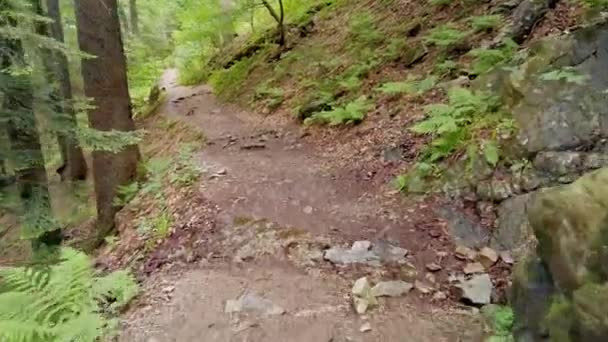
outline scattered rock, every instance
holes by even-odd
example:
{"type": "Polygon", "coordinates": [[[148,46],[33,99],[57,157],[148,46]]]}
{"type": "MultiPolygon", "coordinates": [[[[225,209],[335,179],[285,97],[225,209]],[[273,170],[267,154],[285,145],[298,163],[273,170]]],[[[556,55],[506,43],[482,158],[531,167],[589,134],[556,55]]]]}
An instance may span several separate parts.
{"type": "Polygon", "coordinates": [[[391,262],[404,263],[408,250],[382,242],[378,242],[374,244],[368,241],[356,241],[350,249],[346,249],[339,247],[333,247],[325,251],[324,258],[329,261],[335,264],[351,264],[356,263],[365,264],[376,267],[381,265],[382,262],[391,262]]]}
{"type": "Polygon", "coordinates": [[[425,266],[428,271],[433,272],[437,272],[441,270],[442,270],[442,266],[436,263],[430,263],[425,266]]]}
{"type": "Polygon", "coordinates": [[[410,292],[413,288],[412,284],[404,281],[397,280],[391,281],[381,282],[375,285],[371,290],[372,295],[376,297],[380,297],[384,296],[389,297],[396,297],[401,296],[410,292]]]}
{"type": "Polygon", "coordinates": [[[368,323],[365,323],[360,327],[359,331],[363,333],[368,332],[372,330],[371,324],[367,322],[368,323]]]}
{"type": "Polygon", "coordinates": [[[463,246],[457,246],[455,252],[455,256],[457,259],[464,260],[475,260],[477,256],[477,252],[470,248],[463,246]]]}
{"type": "Polygon", "coordinates": [[[435,288],[431,285],[421,281],[417,280],[416,279],[414,286],[419,292],[423,294],[427,294],[431,293],[434,289],[435,288]]]}
{"type": "Polygon", "coordinates": [[[461,298],[467,302],[474,304],[478,304],[483,305],[491,303],[491,298],[493,287],[489,274],[482,274],[480,275],[474,275],[471,279],[462,281],[456,287],[461,290],[461,298]]]}
{"type": "Polygon", "coordinates": [[[307,206],[303,208],[303,211],[304,213],[309,215],[313,213],[313,207],[311,206],[307,206]]]}
{"type": "Polygon", "coordinates": [[[379,241],[374,243],[371,250],[375,254],[384,262],[390,262],[405,263],[405,258],[409,252],[408,250],[388,243],[383,241],[379,241]]]}
{"type": "Polygon", "coordinates": [[[582,152],[556,151],[547,151],[538,153],[534,159],[533,164],[538,170],[558,176],[562,176],[580,171],[582,167],[582,152]]]}
{"type": "Polygon", "coordinates": [[[253,293],[247,293],[235,300],[227,300],[225,307],[225,312],[229,314],[243,312],[245,311],[265,315],[263,316],[283,315],[286,311],[281,307],[274,304],[270,300],[260,297],[253,293]]]}
{"type": "Polygon", "coordinates": [[[480,250],[478,256],[479,261],[487,270],[497,262],[499,257],[497,252],[489,247],[485,247],[480,250]]]}
{"type": "Polygon", "coordinates": [[[163,293],[168,294],[174,292],[175,288],[175,286],[166,286],[168,287],[164,287],[162,290],[163,293]]]}
{"type": "Polygon", "coordinates": [[[352,246],[351,249],[353,251],[368,251],[371,247],[372,245],[370,241],[355,241],[352,246]]]}
{"type": "Polygon", "coordinates": [[[502,202],[498,208],[498,214],[497,225],[490,242],[490,247],[496,250],[503,251],[510,251],[517,258],[525,254],[535,243],[535,238],[527,216],[527,208],[530,201],[531,195],[528,194],[514,197],[502,202]]]}
{"type": "Polygon", "coordinates": [[[463,272],[468,275],[470,274],[483,273],[487,270],[485,268],[481,263],[477,262],[474,262],[476,263],[469,263],[464,267],[463,272]]]}
{"type": "Polygon", "coordinates": [[[227,169],[225,168],[223,168],[219,170],[215,173],[218,175],[227,175],[227,169]]]}
{"type": "Polygon", "coordinates": [[[377,305],[378,303],[372,292],[370,284],[366,277],[362,277],[357,280],[354,284],[352,289],[353,299],[353,303],[355,310],[358,314],[363,314],[370,308],[377,305]]]}
{"type": "Polygon", "coordinates": [[[447,299],[448,298],[447,294],[441,291],[437,291],[432,297],[433,300],[438,301],[442,301],[447,299]]]}
{"type": "Polygon", "coordinates": [[[488,231],[480,225],[474,222],[458,210],[450,207],[444,207],[438,211],[438,214],[447,221],[450,233],[457,244],[471,248],[479,248],[486,245],[489,238],[488,231]]]}
{"type": "Polygon", "coordinates": [[[511,265],[514,264],[514,260],[512,254],[508,251],[501,251],[499,255],[501,260],[507,264],[511,265]]]}

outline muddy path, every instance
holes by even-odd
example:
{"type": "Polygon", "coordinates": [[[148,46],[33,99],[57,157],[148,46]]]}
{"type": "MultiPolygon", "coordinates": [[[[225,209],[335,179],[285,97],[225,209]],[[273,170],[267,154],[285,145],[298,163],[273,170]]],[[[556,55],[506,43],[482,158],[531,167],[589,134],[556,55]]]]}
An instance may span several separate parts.
{"type": "Polygon", "coordinates": [[[451,262],[446,256],[452,247],[428,202],[405,198],[394,192],[388,184],[373,185],[360,181],[356,170],[337,166],[295,123],[278,122],[217,102],[207,86],[185,87],[176,85],[176,72],[170,69],[162,79],[169,96],[160,110],[162,114],[197,126],[205,132],[207,144],[197,157],[205,174],[200,186],[200,194],[213,203],[218,212],[216,257],[211,254],[186,270],[170,270],[157,272],[146,281],[144,295],[136,307],[126,315],[120,341],[465,341],[481,340],[481,329],[476,317],[463,307],[458,307],[447,298],[449,290],[443,285],[451,262]],[[375,281],[399,278],[401,265],[362,267],[342,267],[323,260],[322,251],[330,246],[349,245],[358,240],[366,240],[376,244],[389,244],[408,249],[407,265],[418,270],[413,277],[427,282],[435,289],[425,294],[415,290],[405,297],[381,299],[380,306],[361,316],[352,311],[350,292],[353,283],[359,276],[366,275],[375,281]],[[429,276],[424,267],[433,262],[443,263],[443,270],[429,276]],[[228,302],[241,298],[238,309],[230,308],[228,302]]]}

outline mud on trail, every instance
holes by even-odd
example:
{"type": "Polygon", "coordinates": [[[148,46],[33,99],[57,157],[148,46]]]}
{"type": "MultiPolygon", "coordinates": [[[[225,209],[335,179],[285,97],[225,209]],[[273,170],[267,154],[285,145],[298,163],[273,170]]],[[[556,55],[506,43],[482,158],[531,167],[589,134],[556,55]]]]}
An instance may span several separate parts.
{"type": "Polygon", "coordinates": [[[206,145],[197,156],[204,173],[197,196],[200,200],[191,200],[189,213],[212,213],[214,223],[206,231],[194,224],[189,224],[192,251],[188,251],[188,263],[183,267],[166,267],[152,273],[144,283],[144,294],[124,318],[120,341],[473,341],[482,340],[483,329],[477,318],[451,299],[448,271],[458,262],[453,258],[453,244],[435,210],[439,204],[435,199],[415,200],[396,194],[386,180],[371,182],[362,181],[360,170],[339,165],[316,142],[316,137],[305,134],[298,125],[251,113],[218,102],[207,86],[185,87],[176,85],[176,71],[169,70],[162,79],[169,96],[159,110],[164,115],[200,127],[205,133],[206,145]],[[407,280],[413,283],[417,280],[433,289],[424,294],[416,288],[405,296],[380,300],[379,307],[370,309],[365,315],[357,315],[352,308],[351,289],[356,278],[367,276],[372,283],[404,278],[404,267],[409,269],[407,280]],[[349,246],[357,240],[371,241],[376,246],[396,246],[409,250],[404,262],[346,266],[333,264],[322,257],[325,249],[337,246],[349,246]],[[440,270],[426,271],[430,263],[440,264],[440,270]]]}

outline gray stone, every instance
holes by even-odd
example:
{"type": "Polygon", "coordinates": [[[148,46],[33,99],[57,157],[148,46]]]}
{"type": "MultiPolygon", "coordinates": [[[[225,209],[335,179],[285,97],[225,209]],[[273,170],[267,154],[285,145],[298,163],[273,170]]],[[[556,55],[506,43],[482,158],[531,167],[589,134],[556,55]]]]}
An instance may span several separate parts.
{"type": "Polygon", "coordinates": [[[313,207],[311,206],[307,206],[303,208],[303,212],[306,214],[312,214],[313,212],[313,207]]]}
{"type": "Polygon", "coordinates": [[[556,0],[522,0],[517,6],[512,16],[512,24],[510,28],[510,37],[515,41],[519,43],[525,41],[534,26],[539,20],[543,18],[545,14],[556,0]]]}
{"type": "Polygon", "coordinates": [[[491,303],[491,298],[493,287],[489,274],[481,274],[479,275],[474,275],[471,279],[462,281],[456,287],[461,290],[461,298],[464,300],[473,304],[480,304],[482,305],[491,303]]]}
{"type": "Polygon", "coordinates": [[[531,196],[528,194],[511,198],[501,203],[497,211],[498,213],[497,226],[493,233],[490,243],[490,247],[499,251],[511,251],[516,258],[525,253],[527,249],[534,245],[535,241],[534,234],[528,220],[527,213],[527,209],[531,196]]]}
{"type": "Polygon", "coordinates": [[[351,249],[353,251],[368,251],[371,247],[372,245],[370,241],[355,241],[352,246],[351,249]]]}
{"type": "Polygon", "coordinates": [[[413,288],[412,284],[404,281],[397,280],[391,281],[381,282],[375,285],[371,290],[372,295],[376,297],[386,296],[389,297],[396,297],[401,296],[410,292],[413,288]]]}
{"type": "Polygon", "coordinates": [[[450,233],[456,244],[471,248],[479,248],[486,245],[489,239],[489,234],[487,230],[467,217],[461,212],[448,206],[438,209],[437,214],[443,218],[447,222],[450,233]]]}
{"type": "Polygon", "coordinates": [[[588,153],[584,155],[582,162],[582,168],[585,170],[589,170],[596,169],[608,166],[608,154],[600,153],[588,153]]]}
{"type": "Polygon", "coordinates": [[[333,247],[325,251],[324,258],[329,261],[335,264],[340,264],[344,265],[360,263],[358,264],[366,264],[372,266],[381,266],[381,261],[380,257],[371,251],[365,250],[364,251],[358,250],[345,249],[340,247],[333,247]]]}
{"type": "Polygon", "coordinates": [[[483,181],[478,183],[477,188],[477,194],[482,200],[493,201],[501,201],[506,199],[510,197],[514,194],[515,190],[510,180],[506,179],[493,179],[490,181],[483,181]]]}
{"type": "Polygon", "coordinates": [[[245,312],[260,314],[265,316],[282,315],[286,312],[283,308],[274,304],[269,300],[261,297],[253,293],[247,293],[235,300],[228,300],[225,305],[225,312],[230,314],[234,313],[245,312]]]}
{"type": "Polygon", "coordinates": [[[367,297],[371,291],[371,287],[367,277],[364,277],[357,279],[354,284],[352,290],[352,294],[359,297],[367,297]]]}
{"type": "MultiPolygon", "coordinates": [[[[563,151],[581,146],[591,146],[598,138],[606,136],[608,125],[608,108],[605,104],[605,91],[608,87],[608,24],[597,24],[578,30],[570,35],[541,40],[531,47],[532,54],[522,66],[510,77],[507,102],[512,102],[512,112],[520,133],[520,141],[530,154],[545,151],[563,151]],[[565,80],[545,80],[539,77],[548,71],[557,70],[565,66],[572,66],[574,71],[589,78],[580,82],[569,82],[565,80]]],[[[526,0],[532,3],[536,0],[526,0]]]]}
{"type": "Polygon", "coordinates": [[[405,263],[405,258],[409,252],[408,250],[391,244],[385,241],[377,241],[372,246],[371,250],[374,254],[378,256],[382,262],[389,263],[394,262],[401,263],[405,263]]]}
{"type": "Polygon", "coordinates": [[[561,176],[578,172],[582,169],[582,153],[578,152],[571,152],[565,151],[563,152],[551,151],[543,152],[537,154],[534,160],[534,165],[538,170],[543,171],[556,176],[561,176]]]}

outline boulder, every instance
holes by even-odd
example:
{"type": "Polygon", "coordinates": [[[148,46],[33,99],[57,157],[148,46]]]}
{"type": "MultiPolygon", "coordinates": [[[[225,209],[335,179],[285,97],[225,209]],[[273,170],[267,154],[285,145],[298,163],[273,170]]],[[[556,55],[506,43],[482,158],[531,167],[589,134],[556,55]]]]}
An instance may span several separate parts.
{"type": "Polygon", "coordinates": [[[561,151],[577,147],[593,144],[599,137],[606,136],[608,125],[608,106],[605,106],[605,91],[608,87],[608,24],[601,24],[582,29],[572,34],[561,37],[544,39],[531,47],[531,56],[519,69],[511,74],[502,93],[508,98],[506,102],[512,105],[512,113],[520,129],[520,141],[530,154],[542,151],[561,151]],[[542,75],[549,71],[554,71],[567,66],[572,66],[572,71],[588,78],[581,82],[570,82],[566,80],[542,80],[542,75]]]}
{"type": "Polygon", "coordinates": [[[608,284],[590,284],[585,285],[577,290],[573,294],[573,309],[577,322],[577,333],[580,337],[580,341],[604,341],[608,340],[608,284]]]}
{"type": "Polygon", "coordinates": [[[527,208],[531,195],[527,194],[514,197],[502,202],[499,206],[497,211],[498,215],[497,226],[493,233],[490,242],[490,247],[498,251],[510,251],[516,260],[535,246],[536,242],[533,232],[527,217],[527,208]]]}
{"type": "Polygon", "coordinates": [[[455,286],[460,289],[461,299],[472,304],[477,305],[481,305],[490,304],[493,289],[493,285],[490,276],[487,274],[480,274],[478,275],[474,275],[471,279],[465,280],[461,280],[459,284],[455,286]]]}
{"type": "Polygon", "coordinates": [[[608,169],[601,169],[584,176],[572,184],[553,188],[538,192],[533,197],[528,212],[528,216],[539,243],[539,255],[548,266],[555,281],[559,287],[567,291],[573,291],[581,286],[590,279],[603,280],[608,279],[608,252],[605,247],[608,241],[608,169]]]}

